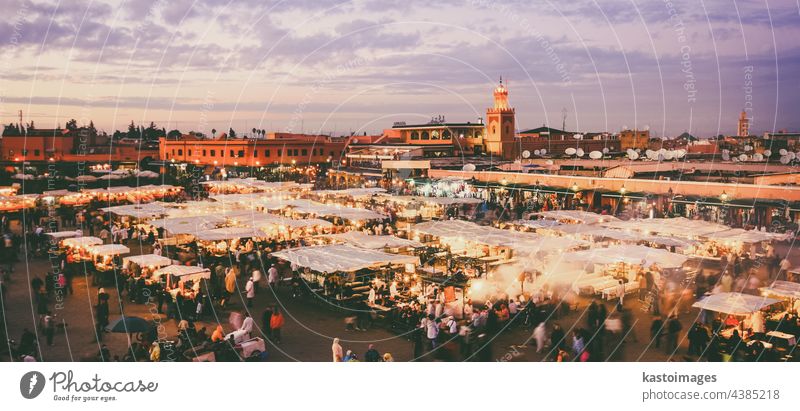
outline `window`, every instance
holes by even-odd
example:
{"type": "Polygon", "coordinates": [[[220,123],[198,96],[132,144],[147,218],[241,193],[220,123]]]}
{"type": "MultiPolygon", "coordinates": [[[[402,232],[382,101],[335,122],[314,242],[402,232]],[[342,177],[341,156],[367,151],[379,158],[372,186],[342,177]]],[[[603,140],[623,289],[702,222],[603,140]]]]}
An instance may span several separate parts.
{"type": "Polygon", "coordinates": [[[217,150],[212,150],[214,149],[210,150],[210,155],[211,157],[215,157],[216,151],[217,150]]]}
{"type": "Polygon", "coordinates": [[[334,157],[335,153],[334,155],[334,151],[330,151],[330,157],[334,157]]]}
{"type": "Polygon", "coordinates": [[[448,130],[444,130],[442,134],[442,139],[446,140],[450,140],[451,138],[451,132],[448,130]]]}
{"type": "Polygon", "coordinates": [[[265,150],[264,152],[264,156],[266,157],[270,157],[270,150],[265,150]]]}
{"type": "Polygon", "coordinates": [[[174,149],[172,149],[172,155],[174,156],[176,152],[176,150],[174,149]]]}
{"type": "Polygon", "coordinates": [[[496,126],[493,126],[492,129],[492,134],[496,134],[496,126]]]}
{"type": "Polygon", "coordinates": [[[297,149],[293,149],[293,156],[298,156],[299,154],[299,150],[297,149]]]}
{"type": "Polygon", "coordinates": [[[428,140],[430,139],[429,134],[427,131],[423,131],[425,132],[422,132],[421,139],[424,140],[428,140]]]}
{"type": "Polygon", "coordinates": [[[188,150],[188,156],[192,156],[192,150],[190,150],[192,149],[188,150]]]}
{"type": "Polygon", "coordinates": [[[207,150],[203,149],[202,152],[202,156],[206,156],[207,154],[207,150]]]}
{"type": "Polygon", "coordinates": [[[220,157],[224,157],[225,152],[224,149],[221,149],[220,152],[220,157]]]}
{"type": "Polygon", "coordinates": [[[256,158],[258,157],[258,150],[253,150],[253,157],[256,158]]]}
{"type": "Polygon", "coordinates": [[[307,156],[308,154],[308,153],[307,149],[302,149],[302,151],[301,155],[303,156],[307,156]]]}
{"type": "Polygon", "coordinates": [[[230,150],[230,157],[234,157],[235,155],[235,154],[234,150],[230,150]]]}
{"type": "Polygon", "coordinates": [[[243,158],[245,156],[244,151],[245,150],[239,150],[238,153],[238,157],[243,158]]]}
{"type": "Polygon", "coordinates": [[[416,131],[412,131],[410,135],[410,139],[413,140],[419,140],[419,133],[416,131]]]}
{"type": "Polygon", "coordinates": [[[182,149],[178,149],[178,156],[182,156],[183,155],[183,151],[182,149]]]}
{"type": "Polygon", "coordinates": [[[277,151],[277,156],[280,157],[282,156],[282,151],[283,150],[279,149],[277,151]]]}
{"type": "Polygon", "coordinates": [[[438,130],[437,132],[435,129],[431,134],[431,139],[434,140],[438,140],[440,139],[438,130]]]}
{"type": "Polygon", "coordinates": [[[39,156],[40,154],[40,150],[36,149],[34,151],[34,156],[39,156]]]}

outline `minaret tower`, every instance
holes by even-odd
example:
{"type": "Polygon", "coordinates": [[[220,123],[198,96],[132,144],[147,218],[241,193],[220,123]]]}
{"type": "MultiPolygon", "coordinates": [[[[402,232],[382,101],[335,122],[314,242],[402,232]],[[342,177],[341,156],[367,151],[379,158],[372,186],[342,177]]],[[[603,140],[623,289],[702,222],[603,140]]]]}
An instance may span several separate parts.
{"type": "Polygon", "coordinates": [[[749,120],[745,111],[741,111],[738,122],[737,136],[742,137],[746,137],[750,135],[749,126],[749,120]]]}
{"type": "Polygon", "coordinates": [[[512,156],[513,147],[515,140],[515,109],[509,106],[508,97],[508,90],[500,77],[500,84],[493,90],[494,102],[494,107],[487,109],[485,138],[486,152],[498,156],[504,157],[512,156]],[[509,153],[504,153],[505,149],[509,153]]]}

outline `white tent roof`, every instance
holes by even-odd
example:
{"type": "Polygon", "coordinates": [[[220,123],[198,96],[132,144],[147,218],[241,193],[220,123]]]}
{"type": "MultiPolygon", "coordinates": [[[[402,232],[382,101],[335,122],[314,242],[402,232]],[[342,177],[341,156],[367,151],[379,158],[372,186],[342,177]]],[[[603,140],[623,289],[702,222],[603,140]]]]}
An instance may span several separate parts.
{"type": "Polygon", "coordinates": [[[788,297],[796,299],[800,299],[800,284],[793,282],[777,280],[772,283],[769,287],[764,287],[760,289],[764,295],[775,295],[784,297],[788,297]]]}
{"type": "Polygon", "coordinates": [[[410,196],[395,196],[386,194],[385,196],[387,200],[401,203],[422,202],[430,204],[444,206],[458,204],[478,204],[483,202],[484,200],[477,198],[443,197],[410,196]]]}
{"type": "Polygon", "coordinates": [[[266,237],[269,235],[260,229],[249,227],[223,227],[225,228],[220,228],[202,231],[195,234],[195,236],[198,240],[207,241],[213,241],[228,240],[253,237],[266,237]]]}
{"type": "Polygon", "coordinates": [[[537,220],[517,220],[512,223],[514,224],[524,226],[532,229],[551,228],[562,225],[564,224],[560,222],[555,220],[542,219],[537,220]]]}
{"type": "Polygon", "coordinates": [[[293,229],[307,227],[313,227],[317,226],[326,227],[332,226],[332,223],[324,220],[314,218],[300,219],[293,219],[271,214],[247,211],[226,215],[230,223],[243,226],[260,228],[265,231],[271,231],[289,228],[293,229]]]}
{"type": "Polygon", "coordinates": [[[747,243],[757,243],[765,241],[782,240],[787,238],[785,234],[779,234],[759,231],[757,230],[746,230],[738,228],[707,234],[705,237],[712,240],[719,241],[729,241],[747,243]]]}
{"type": "Polygon", "coordinates": [[[708,296],[693,304],[694,307],[710,311],[736,315],[747,315],[781,301],[776,299],[733,292],[727,292],[725,293],[713,294],[708,296]]]}
{"type": "Polygon", "coordinates": [[[353,221],[383,220],[386,216],[377,212],[361,208],[350,207],[338,205],[332,205],[306,200],[291,200],[285,203],[292,207],[298,212],[321,216],[339,217],[346,220],[353,221]]]}
{"type": "Polygon", "coordinates": [[[675,268],[680,267],[688,260],[687,256],[660,249],[637,245],[618,245],[606,248],[597,248],[566,253],[561,256],[564,261],[579,261],[603,264],[623,263],[637,265],[641,265],[644,261],[644,266],[648,267],[653,264],[663,268],[675,268]]]}
{"type": "Polygon", "coordinates": [[[604,224],[604,226],[614,228],[636,231],[658,235],[665,235],[689,238],[704,236],[717,232],[729,230],[730,228],[720,224],[698,220],[693,220],[682,217],[675,218],[659,218],[623,221],[612,221],[604,224]]]}
{"type": "Polygon", "coordinates": [[[201,215],[203,216],[180,217],[165,218],[159,220],[151,221],[150,224],[156,227],[162,228],[171,234],[196,234],[201,231],[212,229],[221,224],[225,223],[225,218],[215,215],[201,215]]]}
{"type": "Polygon", "coordinates": [[[77,237],[83,236],[82,235],[81,231],[77,230],[73,230],[71,231],[48,232],[44,233],[46,235],[53,238],[54,239],[63,239],[77,237]]]}
{"type": "Polygon", "coordinates": [[[535,213],[543,218],[548,219],[562,221],[568,220],[586,224],[593,224],[619,220],[617,218],[609,215],[603,215],[595,213],[577,210],[553,210],[551,211],[546,211],[535,213]]]}
{"type": "Polygon", "coordinates": [[[172,264],[172,260],[170,258],[154,254],[144,254],[146,255],[131,256],[123,258],[123,264],[130,262],[134,263],[140,266],[146,266],[161,267],[172,264]]]}
{"type": "Polygon", "coordinates": [[[167,265],[167,266],[160,268],[153,273],[153,277],[157,279],[158,278],[165,275],[171,275],[179,277],[183,280],[190,279],[199,279],[201,278],[210,279],[210,271],[209,269],[197,266],[173,265],[167,265]]]}
{"type": "Polygon", "coordinates": [[[419,247],[423,245],[416,241],[401,238],[391,235],[370,235],[361,231],[352,231],[348,232],[329,235],[328,237],[341,241],[346,242],[358,247],[370,249],[394,248],[405,247],[419,247]]]}
{"type": "Polygon", "coordinates": [[[130,253],[130,249],[124,245],[118,244],[106,244],[104,245],[98,245],[89,247],[89,251],[93,254],[98,255],[117,255],[130,253]]]}
{"type": "Polygon", "coordinates": [[[90,236],[81,237],[69,238],[63,240],[62,244],[67,247],[86,247],[98,245],[103,244],[103,240],[99,238],[90,236]]]}
{"type": "Polygon", "coordinates": [[[382,188],[378,187],[374,187],[370,188],[354,188],[338,190],[321,190],[313,191],[310,193],[322,196],[329,195],[334,196],[353,197],[351,198],[364,197],[369,197],[373,195],[386,192],[386,190],[382,188]]]}
{"type": "Polygon", "coordinates": [[[168,211],[166,208],[159,204],[153,203],[144,203],[142,204],[135,204],[116,206],[101,208],[102,211],[112,213],[123,216],[128,216],[136,218],[151,218],[165,215],[168,211]]]}
{"type": "Polygon", "coordinates": [[[314,271],[331,273],[339,271],[350,272],[366,268],[389,264],[418,263],[418,258],[411,256],[392,254],[379,251],[360,248],[349,245],[330,245],[326,246],[303,247],[276,252],[272,255],[295,264],[301,267],[306,267],[314,271]]]}

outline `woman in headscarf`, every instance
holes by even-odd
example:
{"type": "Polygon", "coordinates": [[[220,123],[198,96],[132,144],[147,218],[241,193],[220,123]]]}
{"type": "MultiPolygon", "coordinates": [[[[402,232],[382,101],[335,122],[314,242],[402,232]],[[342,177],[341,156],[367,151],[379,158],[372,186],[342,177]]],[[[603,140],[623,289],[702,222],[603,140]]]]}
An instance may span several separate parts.
{"type": "Polygon", "coordinates": [[[339,344],[340,340],[339,338],[334,338],[332,346],[332,352],[333,362],[341,362],[343,361],[343,357],[344,355],[342,346],[339,344]]]}

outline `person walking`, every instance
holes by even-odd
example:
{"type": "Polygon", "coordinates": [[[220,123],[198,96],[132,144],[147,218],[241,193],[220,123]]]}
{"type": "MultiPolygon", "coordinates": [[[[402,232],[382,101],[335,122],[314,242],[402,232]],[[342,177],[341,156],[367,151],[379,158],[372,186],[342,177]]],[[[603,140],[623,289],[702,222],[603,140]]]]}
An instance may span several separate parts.
{"type": "Polygon", "coordinates": [[[277,285],[279,274],[278,276],[278,271],[274,264],[269,268],[268,273],[268,278],[269,286],[272,288],[276,287],[277,285]]]}
{"type": "Polygon", "coordinates": [[[545,321],[541,321],[533,331],[533,338],[536,342],[536,353],[541,353],[544,347],[546,340],[547,336],[546,325],[545,321]]]}
{"type": "Polygon", "coordinates": [[[251,276],[247,282],[245,288],[246,291],[247,307],[252,307],[253,305],[253,300],[255,296],[255,289],[254,280],[251,276]]]}
{"type": "Polygon", "coordinates": [[[370,344],[364,356],[364,361],[367,362],[382,362],[381,356],[380,354],[375,348],[373,344],[370,344]]]}
{"type": "Polygon", "coordinates": [[[679,333],[682,329],[682,326],[679,321],[676,315],[672,314],[669,319],[667,323],[667,352],[670,354],[674,353],[677,348],[678,337],[679,333]]]}
{"type": "Polygon", "coordinates": [[[275,309],[271,317],[270,322],[270,331],[274,341],[277,343],[281,343],[281,331],[284,325],[285,321],[283,315],[279,309],[275,309]]]}
{"type": "Polygon", "coordinates": [[[650,329],[651,343],[655,343],[655,348],[660,348],[661,340],[663,334],[663,330],[664,324],[662,318],[658,315],[656,315],[653,320],[651,324],[650,329]]]}
{"type": "Polygon", "coordinates": [[[334,338],[332,345],[332,354],[333,362],[342,362],[343,360],[344,354],[342,346],[339,344],[340,340],[339,338],[334,338]]]}
{"type": "Polygon", "coordinates": [[[44,331],[46,338],[46,342],[48,346],[52,346],[53,342],[55,327],[55,318],[49,310],[44,318],[44,331]]]}

